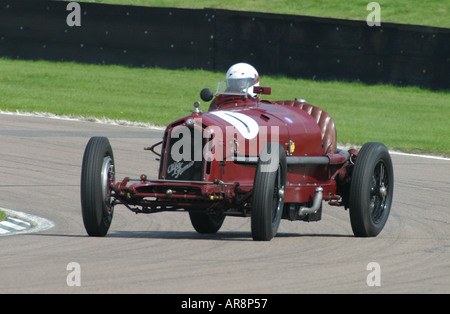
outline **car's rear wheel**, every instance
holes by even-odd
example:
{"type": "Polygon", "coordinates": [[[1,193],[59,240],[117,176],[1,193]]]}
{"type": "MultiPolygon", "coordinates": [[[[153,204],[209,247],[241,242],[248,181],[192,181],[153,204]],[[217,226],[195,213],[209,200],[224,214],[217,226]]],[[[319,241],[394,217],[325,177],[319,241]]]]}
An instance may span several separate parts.
{"type": "Polygon", "coordinates": [[[260,156],[257,166],[255,175],[251,209],[251,230],[253,239],[261,241],[269,241],[276,235],[280,222],[284,204],[287,168],[286,163],[286,155],[283,146],[277,143],[268,143],[260,156]]]}
{"type": "Polygon", "coordinates": [[[114,158],[112,149],[108,139],[104,137],[92,137],[89,141],[85,149],[82,166],[80,191],[83,222],[88,235],[93,236],[106,236],[112,221],[114,207],[112,203],[113,199],[111,193],[110,184],[114,182],[115,171],[114,166],[114,158]]]}
{"type": "Polygon", "coordinates": [[[219,231],[223,223],[225,218],[225,214],[211,214],[193,211],[189,211],[189,216],[193,227],[198,233],[207,234],[213,234],[219,231]]]}
{"type": "Polygon", "coordinates": [[[384,227],[389,215],[393,197],[394,179],[393,166],[388,149],[382,143],[366,143],[362,147],[358,154],[353,171],[350,189],[349,208],[351,224],[354,235],[358,237],[373,237],[378,235],[384,227]]]}

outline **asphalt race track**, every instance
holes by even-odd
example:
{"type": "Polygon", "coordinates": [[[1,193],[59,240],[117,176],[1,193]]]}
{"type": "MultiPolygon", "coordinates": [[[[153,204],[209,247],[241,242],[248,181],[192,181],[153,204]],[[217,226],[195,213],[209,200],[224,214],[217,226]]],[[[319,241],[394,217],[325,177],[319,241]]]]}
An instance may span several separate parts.
{"type": "Polygon", "coordinates": [[[249,218],[227,217],[221,230],[215,235],[201,235],[195,232],[186,213],[162,213],[150,215],[137,215],[120,206],[116,207],[113,222],[107,237],[95,238],[86,236],[81,215],[79,189],[82,156],[89,137],[96,135],[108,136],[114,150],[117,179],[127,176],[136,177],[145,172],[149,177],[156,177],[158,165],[153,154],[142,149],[160,140],[163,131],[85,122],[0,114],[0,207],[23,212],[51,220],[55,224],[54,228],[34,233],[0,237],[0,293],[276,293],[450,293],[450,161],[398,155],[393,155],[395,174],[395,194],[391,214],[384,230],[377,238],[355,238],[352,234],[348,213],[342,208],[325,205],[321,222],[282,221],[277,237],[269,242],[255,242],[251,239],[249,218]],[[79,264],[79,286],[68,285],[72,262],[79,264]],[[377,263],[378,286],[370,285],[374,269],[367,266],[373,262],[377,263]]]}

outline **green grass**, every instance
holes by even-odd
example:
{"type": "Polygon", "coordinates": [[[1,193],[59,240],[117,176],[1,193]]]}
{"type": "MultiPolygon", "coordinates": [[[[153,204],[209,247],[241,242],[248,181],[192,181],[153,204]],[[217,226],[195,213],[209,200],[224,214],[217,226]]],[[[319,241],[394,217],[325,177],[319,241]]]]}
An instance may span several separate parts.
{"type": "Polygon", "coordinates": [[[6,213],[4,211],[0,210],[0,221],[2,221],[6,219],[7,217],[6,213]]]}
{"type": "MultiPolygon", "coordinates": [[[[369,12],[366,8],[370,0],[254,0],[182,0],[82,0],[81,2],[89,2],[146,6],[172,7],[189,8],[213,8],[248,11],[252,11],[313,16],[339,18],[365,21],[369,12]]],[[[380,4],[381,12],[381,22],[390,22],[443,27],[450,28],[450,2],[445,0],[429,0],[425,1],[419,0],[376,0],[380,4]]]]}
{"type": "MultiPolygon", "coordinates": [[[[176,119],[190,113],[194,101],[199,100],[199,91],[206,86],[214,90],[217,81],[223,79],[224,74],[200,70],[167,70],[155,68],[131,68],[120,66],[109,66],[0,59],[0,110],[31,112],[48,112],[62,115],[103,117],[145,122],[163,126],[176,119]]],[[[271,100],[282,100],[298,98],[304,98],[310,103],[321,107],[332,115],[337,126],[339,143],[362,144],[369,141],[383,142],[390,148],[407,152],[428,153],[450,156],[450,142],[448,138],[450,131],[450,92],[435,92],[415,87],[402,88],[386,85],[369,86],[359,83],[323,82],[274,76],[265,76],[261,73],[261,85],[272,87],[272,95],[265,97],[271,100]]],[[[205,112],[209,104],[203,103],[201,107],[205,112]]]]}

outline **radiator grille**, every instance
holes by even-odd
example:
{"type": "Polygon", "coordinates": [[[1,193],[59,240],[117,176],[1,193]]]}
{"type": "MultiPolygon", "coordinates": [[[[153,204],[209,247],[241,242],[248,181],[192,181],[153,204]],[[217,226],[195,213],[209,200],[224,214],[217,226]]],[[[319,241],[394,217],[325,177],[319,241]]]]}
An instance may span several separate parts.
{"type": "Polygon", "coordinates": [[[187,129],[183,131],[183,136],[171,137],[169,140],[168,154],[166,166],[166,174],[165,178],[169,180],[185,180],[202,181],[203,179],[204,160],[202,151],[205,144],[206,139],[204,139],[201,131],[193,128],[184,127],[187,129]],[[183,138],[188,134],[189,138],[183,138]],[[178,157],[182,156],[181,161],[178,157]]]}

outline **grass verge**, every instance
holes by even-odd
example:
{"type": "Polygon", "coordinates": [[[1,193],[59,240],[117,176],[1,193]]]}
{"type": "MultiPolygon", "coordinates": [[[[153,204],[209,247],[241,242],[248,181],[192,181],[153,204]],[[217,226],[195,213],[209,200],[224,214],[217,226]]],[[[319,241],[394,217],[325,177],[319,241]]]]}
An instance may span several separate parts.
{"type": "MultiPolygon", "coordinates": [[[[194,101],[199,100],[199,93],[202,88],[208,87],[214,90],[217,81],[222,80],[225,74],[200,70],[169,70],[154,68],[131,68],[120,66],[107,66],[39,61],[29,61],[0,59],[0,110],[31,112],[46,112],[62,115],[90,117],[103,117],[114,119],[144,122],[164,126],[175,119],[190,113],[194,101]]],[[[279,100],[303,98],[329,112],[333,117],[337,126],[338,141],[342,143],[361,144],[371,141],[384,142],[389,148],[405,152],[432,154],[450,156],[450,142],[448,138],[450,127],[448,120],[450,116],[450,93],[444,91],[435,92],[415,87],[402,88],[386,85],[369,86],[359,83],[331,82],[323,82],[274,76],[265,76],[261,73],[261,85],[272,87],[272,95],[265,97],[271,100],[279,100]]],[[[208,104],[202,103],[202,110],[207,110],[208,104]]]]}
{"type": "Polygon", "coordinates": [[[0,210],[0,221],[2,221],[6,219],[7,217],[6,213],[4,211],[0,210]]]}

